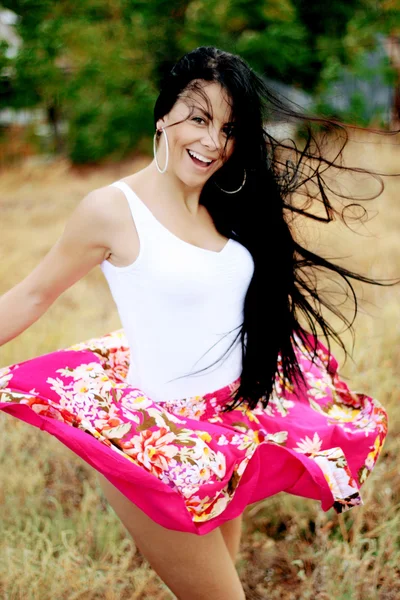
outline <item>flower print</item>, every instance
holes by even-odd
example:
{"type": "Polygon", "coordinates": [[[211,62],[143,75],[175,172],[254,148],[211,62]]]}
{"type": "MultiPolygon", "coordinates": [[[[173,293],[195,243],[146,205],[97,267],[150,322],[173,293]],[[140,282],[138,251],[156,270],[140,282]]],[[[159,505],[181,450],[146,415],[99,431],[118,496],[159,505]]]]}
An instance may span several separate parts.
{"type": "Polygon", "coordinates": [[[82,418],[80,414],[74,414],[64,408],[60,408],[60,410],[56,410],[56,411],[60,416],[61,420],[62,420],[66,423],[74,426],[77,427],[80,425],[82,418]]]}
{"type": "Polygon", "coordinates": [[[200,443],[197,445],[200,450],[200,457],[207,460],[210,459],[212,452],[213,452],[209,446],[205,444],[200,444],[200,443]]]}
{"type": "Polygon", "coordinates": [[[210,497],[200,498],[197,496],[192,496],[187,498],[185,503],[187,509],[190,513],[198,515],[202,514],[205,510],[210,504],[210,497]]]}
{"type": "Polygon", "coordinates": [[[203,402],[204,403],[200,403],[194,406],[192,412],[191,411],[190,417],[197,420],[201,418],[200,417],[204,415],[206,407],[205,403],[203,402]]]}
{"type": "Polygon", "coordinates": [[[382,415],[378,414],[374,412],[365,411],[364,414],[360,413],[350,424],[349,428],[344,427],[343,429],[348,432],[352,433],[360,431],[364,432],[365,436],[368,437],[370,433],[375,433],[384,430],[386,431],[385,427],[382,423],[382,415]]]}
{"type": "Polygon", "coordinates": [[[182,462],[184,464],[192,464],[194,459],[193,454],[193,450],[191,446],[184,445],[179,447],[179,458],[182,462]]]}
{"type": "Polygon", "coordinates": [[[370,470],[372,470],[376,462],[380,452],[382,449],[384,441],[382,439],[382,442],[379,436],[375,439],[375,440],[374,444],[365,461],[365,466],[370,470]]]}
{"type": "Polygon", "coordinates": [[[153,416],[158,425],[157,416],[158,414],[160,417],[160,423],[162,419],[165,427],[165,423],[167,419],[171,429],[171,424],[185,424],[187,420],[177,417],[173,412],[169,412],[165,413],[161,408],[150,407],[147,411],[149,415],[153,416]]]}
{"type": "Polygon", "coordinates": [[[199,484],[199,478],[197,474],[193,479],[192,476],[193,472],[197,473],[197,465],[181,463],[169,468],[167,473],[162,473],[161,479],[166,478],[185,498],[189,497],[200,489],[199,484]]]}
{"type": "Polygon", "coordinates": [[[93,418],[93,422],[95,427],[99,430],[110,427],[113,427],[120,424],[122,422],[119,416],[119,410],[115,405],[111,405],[105,410],[100,409],[96,411],[95,416],[98,418],[93,418]]]}
{"type": "Polygon", "coordinates": [[[8,367],[4,367],[6,368],[0,369],[0,389],[3,388],[7,387],[7,386],[9,382],[12,378],[13,376],[11,371],[8,367]]]}
{"type": "Polygon", "coordinates": [[[274,386],[276,392],[278,396],[282,396],[283,398],[286,394],[293,393],[294,391],[294,386],[289,380],[285,379],[284,379],[282,375],[277,375],[274,386]]]}
{"type": "Polygon", "coordinates": [[[344,499],[354,494],[358,489],[353,479],[345,469],[340,467],[340,468],[335,467],[333,462],[333,467],[324,470],[323,468],[326,464],[325,460],[320,463],[317,459],[316,461],[323,470],[325,478],[327,481],[330,489],[335,499],[344,499]]]}
{"type": "Polygon", "coordinates": [[[293,449],[300,453],[313,455],[321,451],[322,441],[316,431],[312,439],[307,436],[299,441],[297,444],[298,447],[293,449]]]}
{"type": "Polygon", "coordinates": [[[226,507],[230,499],[228,496],[216,499],[208,497],[200,498],[197,496],[192,496],[185,501],[187,510],[192,514],[192,519],[196,522],[205,521],[221,513],[226,507]]]}
{"type": "Polygon", "coordinates": [[[204,431],[195,431],[195,432],[199,437],[201,439],[205,442],[210,442],[212,438],[210,434],[208,432],[204,431]]]}
{"type": "Polygon", "coordinates": [[[131,411],[132,410],[127,410],[124,406],[120,406],[120,412],[122,417],[137,424],[138,425],[140,425],[141,421],[140,417],[136,414],[131,411]]]}
{"type": "Polygon", "coordinates": [[[186,498],[190,498],[192,495],[200,490],[200,486],[196,486],[192,485],[182,485],[182,487],[179,487],[179,491],[185,499],[185,506],[186,504],[186,498]]]}
{"type": "Polygon", "coordinates": [[[105,373],[101,364],[97,362],[90,363],[86,363],[79,365],[73,369],[58,369],[57,371],[60,375],[68,377],[72,377],[76,380],[84,380],[95,377],[95,376],[100,374],[100,375],[105,373]]]}
{"type": "Polygon", "coordinates": [[[331,418],[343,422],[353,422],[359,414],[359,411],[355,409],[350,406],[346,406],[342,404],[334,404],[327,410],[326,414],[331,418]]]}
{"type": "Polygon", "coordinates": [[[240,404],[234,411],[238,411],[251,422],[253,422],[259,425],[259,421],[254,411],[250,410],[247,405],[240,404]]]}
{"type": "Polygon", "coordinates": [[[134,390],[125,395],[121,400],[121,405],[131,410],[136,410],[140,409],[145,410],[152,405],[152,401],[146,396],[138,390],[134,390]]]}
{"type": "Polygon", "coordinates": [[[237,476],[241,477],[243,474],[250,460],[251,456],[249,455],[245,457],[236,468],[236,470],[237,476]]]}
{"type": "Polygon", "coordinates": [[[226,436],[223,434],[221,435],[220,435],[217,441],[217,444],[220,446],[228,445],[230,443],[226,436]]]}
{"type": "Polygon", "coordinates": [[[80,421],[80,417],[71,413],[68,411],[55,407],[43,400],[36,397],[32,397],[27,400],[26,404],[37,414],[63,422],[69,424],[73,426],[77,426],[80,421]]]}
{"type": "Polygon", "coordinates": [[[199,468],[198,475],[198,480],[201,482],[208,481],[210,478],[210,469],[204,466],[203,466],[199,468]]]}
{"type": "Polygon", "coordinates": [[[286,417],[289,413],[289,409],[295,406],[294,402],[285,398],[281,396],[278,396],[276,392],[273,393],[266,408],[261,411],[266,412],[270,417],[274,416],[274,413],[278,413],[282,417],[286,417]]]}
{"type": "Polygon", "coordinates": [[[130,423],[123,423],[116,419],[110,419],[110,422],[108,423],[109,427],[105,427],[100,431],[106,438],[111,439],[121,439],[131,430],[132,426],[130,423]]]}
{"type": "Polygon", "coordinates": [[[221,479],[225,476],[226,470],[226,457],[222,452],[218,451],[215,453],[213,453],[212,459],[209,464],[210,469],[214,472],[215,475],[221,479]]]}
{"type": "Polygon", "coordinates": [[[211,423],[215,424],[216,423],[224,423],[224,422],[223,418],[217,415],[216,416],[208,418],[207,420],[211,423]]]}
{"type": "Polygon", "coordinates": [[[320,404],[315,400],[311,397],[311,392],[310,395],[308,398],[308,400],[310,407],[318,413],[325,416],[326,414],[326,407],[320,404]]]}
{"type": "Polygon", "coordinates": [[[70,388],[71,388],[71,384],[67,384],[58,378],[55,379],[50,377],[46,379],[46,383],[50,384],[50,389],[56,392],[59,398],[59,402],[60,406],[67,408],[74,409],[74,395],[70,388]]]}
{"type": "Polygon", "coordinates": [[[166,409],[171,412],[179,416],[191,418],[199,420],[201,416],[205,413],[206,407],[206,403],[202,396],[194,396],[194,397],[183,399],[176,401],[170,401],[166,403],[166,409]]]}
{"type": "MultiPolygon", "coordinates": [[[[191,465],[190,469],[186,471],[184,479],[184,484],[189,485],[194,485],[198,488],[198,484],[202,484],[210,480],[211,474],[211,470],[205,465],[191,465]]],[[[193,486],[192,488],[192,494],[193,492],[193,486]]]]}
{"type": "MultiPolygon", "coordinates": [[[[240,380],[215,392],[190,398],[156,403],[142,391],[127,383],[126,378],[130,362],[130,353],[124,331],[120,331],[74,346],[80,353],[56,354],[56,366],[45,357],[25,366],[31,392],[10,389],[11,369],[0,369],[0,394],[2,402],[28,404],[36,414],[69,424],[92,436],[110,452],[124,457],[130,468],[134,464],[157,477],[165,486],[179,494],[190,518],[200,524],[221,515],[241,484],[241,479],[260,443],[266,448],[277,444],[303,454],[302,461],[311,473],[317,464],[335,497],[334,508],[338,513],[360,503],[357,485],[366,479],[380,454],[387,429],[387,415],[379,403],[372,398],[351,392],[336,374],[336,361],[317,347],[318,357],[311,363],[309,344],[300,343],[303,354],[295,348],[305,380],[303,384],[289,384],[283,377],[281,356],[273,393],[266,408],[262,407],[263,397],[251,411],[244,403],[230,413],[223,413],[224,402],[229,402],[229,391],[237,392],[240,380]],[[354,459],[358,479],[354,480],[341,447],[345,441],[350,454],[352,445],[357,450],[354,459]],[[325,444],[334,448],[321,450],[325,444]]],[[[17,387],[15,370],[20,365],[12,365],[13,388],[17,387]]],[[[325,490],[329,488],[321,476],[316,482],[325,490]]],[[[301,482],[307,498],[307,480],[301,482]]],[[[257,482],[266,486],[266,498],[268,491],[268,481],[257,482]]]]}
{"type": "Polygon", "coordinates": [[[231,443],[237,446],[239,450],[253,450],[257,446],[263,441],[265,436],[262,431],[252,430],[247,430],[246,434],[238,435],[233,436],[231,443]]]}
{"type": "Polygon", "coordinates": [[[129,368],[129,363],[130,353],[128,348],[121,347],[114,350],[114,349],[111,350],[109,356],[109,365],[110,377],[116,380],[125,381],[129,368]]]}
{"type": "Polygon", "coordinates": [[[139,462],[149,471],[157,476],[167,469],[169,465],[176,462],[172,459],[177,453],[177,446],[170,443],[176,439],[176,435],[164,428],[155,431],[145,430],[140,432],[140,435],[133,436],[130,441],[123,444],[123,449],[127,454],[132,456],[139,462]]]}
{"type": "Polygon", "coordinates": [[[33,401],[29,403],[30,408],[37,414],[44,414],[49,408],[49,407],[48,403],[35,399],[33,401]]]}
{"type": "Polygon", "coordinates": [[[327,383],[323,379],[319,379],[312,377],[312,382],[310,382],[310,387],[308,392],[311,396],[317,400],[321,400],[327,396],[327,383]]]}
{"type": "Polygon", "coordinates": [[[173,423],[181,423],[182,421],[175,419],[172,413],[167,413],[154,406],[150,406],[147,410],[143,410],[139,411],[143,414],[144,419],[149,423],[152,421],[158,427],[162,427],[165,429],[170,429],[172,430],[174,426],[173,423]]]}
{"type": "MultiPolygon", "coordinates": [[[[205,502],[203,506],[206,506],[204,512],[199,512],[193,515],[193,521],[198,522],[205,521],[215,517],[221,514],[225,509],[228,504],[231,500],[231,496],[226,493],[215,500],[205,502]]],[[[209,500],[208,496],[206,500],[209,500]]],[[[224,492],[222,489],[222,493],[224,492]]]]}
{"type": "Polygon", "coordinates": [[[334,395],[340,397],[340,402],[358,409],[362,407],[365,396],[352,391],[348,388],[347,384],[339,379],[337,373],[334,379],[334,385],[333,389],[334,395]]]}
{"type": "Polygon", "coordinates": [[[50,384],[50,389],[51,389],[60,397],[64,396],[65,392],[65,384],[62,379],[58,378],[53,378],[49,377],[46,382],[50,384]]]}
{"type": "Polygon", "coordinates": [[[272,442],[280,445],[284,445],[287,441],[288,433],[287,431],[280,431],[272,434],[268,434],[267,433],[266,438],[268,442],[272,442]]]}
{"type": "Polygon", "coordinates": [[[99,387],[97,388],[101,393],[108,392],[117,386],[117,384],[113,381],[105,374],[104,375],[96,377],[96,385],[99,387]]]}
{"type": "Polygon", "coordinates": [[[95,397],[94,391],[90,390],[89,386],[82,380],[74,381],[73,387],[74,401],[78,404],[92,404],[94,400],[94,395],[95,397]]]}

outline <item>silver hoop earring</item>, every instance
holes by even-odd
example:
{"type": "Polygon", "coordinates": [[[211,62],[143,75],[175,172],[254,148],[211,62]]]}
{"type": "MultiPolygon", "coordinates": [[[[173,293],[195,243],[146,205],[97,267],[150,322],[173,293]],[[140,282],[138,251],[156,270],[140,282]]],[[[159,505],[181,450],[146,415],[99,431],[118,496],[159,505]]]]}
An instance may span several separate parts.
{"type": "Polygon", "coordinates": [[[247,174],[246,176],[246,171],[244,168],[244,178],[242,183],[240,187],[237,189],[233,191],[228,191],[222,188],[214,181],[215,185],[222,191],[229,194],[233,194],[238,192],[244,187],[246,180],[247,174]]]}
{"type": "Polygon", "coordinates": [[[166,132],[164,128],[161,128],[161,130],[164,134],[165,135],[166,147],[166,163],[163,169],[161,170],[157,160],[156,151],[156,135],[157,131],[154,135],[153,140],[153,149],[154,159],[156,164],[157,170],[161,173],[165,173],[167,169],[169,158],[169,149],[168,140],[166,132]]]}

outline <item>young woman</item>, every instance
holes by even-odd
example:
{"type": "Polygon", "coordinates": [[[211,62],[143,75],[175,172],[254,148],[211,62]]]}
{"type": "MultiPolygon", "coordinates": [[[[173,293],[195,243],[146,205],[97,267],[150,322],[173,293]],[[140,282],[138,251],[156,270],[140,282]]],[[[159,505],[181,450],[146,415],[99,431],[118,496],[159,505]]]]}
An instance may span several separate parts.
{"type": "Polygon", "coordinates": [[[361,503],[359,490],[379,456],[387,429],[386,412],[375,399],[351,392],[338,375],[336,358],[320,343],[317,333],[333,337],[336,333],[322,315],[322,304],[338,314],[338,309],[319,295],[312,269],[325,269],[350,283],[350,278],[376,283],[314,255],[295,240],[292,215],[323,219],[293,200],[304,195],[308,204],[320,199],[329,221],[335,212],[323,174],[341,165],[324,157],[311,127],[303,148],[277,143],[268,132],[268,121],[277,110],[288,120],[303,118],[269,92],[261,78],[239,57],[212,47],[201,47],[184,56],[165,78],[155,108],[154,160],[143,170],[87,195],[72,215],[61,238],[31,274],[0,298],[0,345],[12,339],[36,321],[62,292],[99,264],[108,282],[120,314],[123,330],[1,370],[0,408],[56,436],[97,470],[104,494],[153,567],[179,599],[237,600],[245,596],[234,565],[240,542],[241,516],[246,506],[282,491],[320,501],[323,509],[341,512],[361,503]]]}

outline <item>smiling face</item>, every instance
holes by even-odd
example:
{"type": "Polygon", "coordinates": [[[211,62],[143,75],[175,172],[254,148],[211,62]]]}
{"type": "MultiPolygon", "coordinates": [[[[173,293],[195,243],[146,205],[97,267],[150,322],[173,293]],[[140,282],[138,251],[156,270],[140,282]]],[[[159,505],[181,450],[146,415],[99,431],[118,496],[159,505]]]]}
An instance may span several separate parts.
{"type": "MultiPolygon", "coordinates": [[[[233,124],[231,115],[232,111],[227,93],[219,83],[210,83],[204,82],[200,90],[187,90],[182,93],[169,113],[157,121],[157,129],[166,128],[169,147],[169,159],[166,173],[173,174],[189,187],[203,186],[208,179],[231,157],[234,150],[233,124]]],[[[157,153],[158,161],[162,169],[165,163],[165,135],[159,141],[159,149],[157,153]]]]}

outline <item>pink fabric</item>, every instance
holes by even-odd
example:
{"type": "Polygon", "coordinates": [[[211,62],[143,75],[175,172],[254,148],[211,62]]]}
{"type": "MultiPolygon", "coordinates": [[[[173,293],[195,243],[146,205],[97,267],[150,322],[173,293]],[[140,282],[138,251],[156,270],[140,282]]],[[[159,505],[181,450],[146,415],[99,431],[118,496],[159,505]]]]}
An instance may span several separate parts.
{"type": "Polygon", "coordinates": [[[127,497],[159,524],[167,528],[202,535],[242,513],[246,506],[282,491],[320,501],[323,511],[333,507],[339,513],[362,503],[359,491],[377,461],[387,433],[387,414],[377,400],[351,391],[338,375],[336,361],[322,344],[318,344],[318,358],[313,364],[308,350],[304,345],[298,353],[306,384],[292,386],[277,376],[276,391],[265,410],[260,403],[251,411],[242,405],[231,412],[220,412],[240,380],[205,396],[155,403],[141,391],[127,384],[125,379],[129,366],[129,351],[123,331],[119,331],[14,365],[0,369],[0,409],[53,435],[103,475],[127,497]]]}

